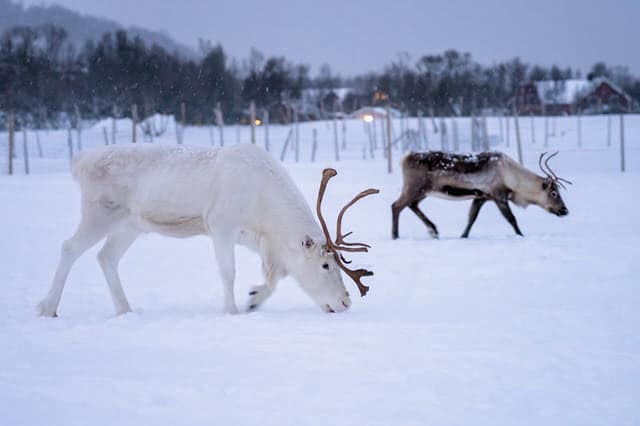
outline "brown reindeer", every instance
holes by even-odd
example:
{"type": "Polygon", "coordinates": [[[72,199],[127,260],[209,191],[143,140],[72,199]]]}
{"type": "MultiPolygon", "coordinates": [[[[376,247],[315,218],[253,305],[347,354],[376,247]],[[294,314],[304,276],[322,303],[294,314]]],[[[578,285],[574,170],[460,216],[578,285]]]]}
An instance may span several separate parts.
{"type": "Polygon", "coordinates": [[[571,184],[568,180],[558,177],[549,167],[548,162],[557,152],[544,159],[546,153],[540,154],[539,165],[546,177],[539,176],[520,165],[508,156],[498,152],[485,152],[475,155],[461,155],[436,151],[421,153],[410,153],[402,160],[403,180],[403,188],[399,199],[392,204],[392,239],[398,238],[398,223],[400,212],[408,206],[425,224],[434,238],[438,237],[437,228],[418,207],[419,203],[429,195],[452,200],[473,199],[469,214],[468,223],[461,237],[467,238],[482,206],[488,200],[494,201],[504,217],[512,226],[517,235],[523,235],[509,206],[509,201],[521,207],[526,207],[530,204],[534,204],[558,216],[566,216],[569,212],[559,193],[559,187],[564,188],[563,182],[571,184]]]}

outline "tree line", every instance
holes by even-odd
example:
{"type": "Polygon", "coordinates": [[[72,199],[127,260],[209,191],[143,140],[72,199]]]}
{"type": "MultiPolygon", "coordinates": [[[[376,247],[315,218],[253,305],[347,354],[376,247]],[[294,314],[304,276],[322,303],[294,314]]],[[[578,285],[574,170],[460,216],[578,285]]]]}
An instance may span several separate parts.
{"type": "MultiPolygon", "coordinates": [[[[570,68],[548,67],[526,64],[518,58],[486,66],[474,61],[470,54],[449,50],[441,54],[424,56],[414,63],[403,56],[386,66],[383,71],[347,78],[333,74],[329,65],[322,66],[318,75],[312,77],[308,66],[291,62],[282,57],[265,57],[255,49],[242,62],[228,57],[222,46],[200,41],[201,56],[199,60],[188,59],[155,45],[148,46],[139,38],[131,37],[124,31],[104,34],[98,41],[89,41],[79,50],[69,43],[64,29],[52,26],[14,27],[0,36],[0,111],[11,111],[32,125],[61,125],[77,116],[94,119],[115,115],[128,116],[134,103],[143,117],[153,113],[178,114],[182,103],[187,104],[185,120],[190,123],[211,123],[214,119],[214,107],[219,106],[227,122],[235,122],[245,116],[250,100],[260,109],[279,105],[300,105],[305,89],[315,89],[316,99],[311,100],[320,111],[330,112],[339,110],[347,113],[361,106],[387,103],[413,114],[422,111],[438,115],[467,114],[483,107],[505,108],[517,87],[526,81],[553,80],[582,77],[581,73],[570,68]],[[327,96],[334,88],[349,87],[350,93],[339,103],[327,96]]],[[[586,77],[609,77],[635,99],[640,99],[640,80],[623,67],[609,67],[603,63],[596,63],[586,77]]]]}

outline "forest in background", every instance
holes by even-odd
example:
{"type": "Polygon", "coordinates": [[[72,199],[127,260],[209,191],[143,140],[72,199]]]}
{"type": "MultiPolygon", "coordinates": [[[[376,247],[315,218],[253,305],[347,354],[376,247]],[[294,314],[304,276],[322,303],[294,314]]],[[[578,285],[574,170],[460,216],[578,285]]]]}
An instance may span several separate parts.
{"type": "Polygon", "coordinates": [[[239,60],[229,57],[221,45],[200,41],[201,57],[190,59],[154,44],[148,45],[140,37],[132,37],[124,30],[104,34],[97,41],[91,40],[79,48],[68,40],[67,32],[61,27],[44,25],[35,27],[15,27],[5,31],[0,37],[0,113],[0,126],[4,126],[6,112],[11,111],[23,122],[35,126],[61,126],[78,115],[90,120],[115,115],[128,116],[134,103],[142,117],[155,113],[174,114],[181,118],[181,105],[186,104],[184,121],[193,124],[211,123],[215,119],[214,108],[219,105],[227,122],[235,122],[245,116],[250,101],[254,101],[257,108],[268,108],[278,104],[299,105],[305,89],[315,89],[319,103],[332,89],[348,88],[349,92],[342,101],[322,105],[322,110],[328,113],[339,111],[347,113],[364,105],[389,104],[412,115],[420,111],[430,111],[435,115],[467,115],[480,108],[505,109],[518,86],[529,81],[607,77],[628,93],[637,102],[640,97],[640,80],[625,67],[596,63],[586,75],[577,70],[555,66],[547,67],[524,62],[518,58],[485,66],[476,62],[470,54],[449,50],[439,54],[425,55],[414,61],[402,56],[386,65],[382,71],[347,77],[333,74],[329,65],[322,66],[317,74],[312,76],[308,65],[292,63],[283,57],[266,57],[254,48],[248,58],[239,60]]]}

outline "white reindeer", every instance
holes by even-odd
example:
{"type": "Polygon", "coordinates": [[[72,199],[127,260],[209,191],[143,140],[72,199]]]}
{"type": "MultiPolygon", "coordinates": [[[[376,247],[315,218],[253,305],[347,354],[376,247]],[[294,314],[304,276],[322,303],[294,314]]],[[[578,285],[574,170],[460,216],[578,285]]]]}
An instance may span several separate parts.
{"type": "Polygon", "coordinates": [[[337,241],[332,242],[319,210],[327,181],[337,173],[332,168],[324,171],[317,207],[323,230],[318,227],[303,196],[285,170],[263,150],[249,144],[218,149],[209,149],[183,146],[177,147],[143,146],[109,147],[81,153],[74,162],[73,175],[80,185],[82,210],[81,221],[74,235],[62,245],[61,256],[50,291],[38,307],[41,315],[55,317],[65,283],[72,265],[80,255],[106,237],[106,242],[98,254],[98,259],[108,284],[116,312],[122,314],[131,310],[121,284],[117,269],[120,259],[140,234],[150,232],[181,238],[204,234],[211,236],[223,284],[224,310],[228,313],[237,313],[233,287],[235,274],[234,245],[239,242],[261,255],[265,284],[253,288],[250,293],[249,309],[255,309],[273,293],[279,280],[291,274],[306,292],[325,312],[340,312],[349,308],[351,301],[343,283],[338,267],[344,270],[357,284],[363,297],[368,288],[359,281],[362,276],[372,275],[371,271],[346,269],[339,251],[366,251],[367,245],[345,243],[340,232],[340,224],[344,211],[358,199],[378,191],[371,189],[360,194],[344,208],[339,217],[337,241]]]}

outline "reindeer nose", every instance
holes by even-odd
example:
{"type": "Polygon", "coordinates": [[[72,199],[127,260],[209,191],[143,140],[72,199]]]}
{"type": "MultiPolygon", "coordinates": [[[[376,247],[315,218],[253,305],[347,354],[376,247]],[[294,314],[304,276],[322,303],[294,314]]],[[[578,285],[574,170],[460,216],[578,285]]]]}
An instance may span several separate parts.
{"type": "Polygon", "coordinates": [[[323,310],[328,313],[344,312],[349,309],[351,305],[351,301],[347,292],[339,301],[332,305],[328,304],[324,305],[323,310]]]}
{"type": "Polygon", "coordinates": [[[569,210],[565,207],[562,207],[559,211],[559,215],[562,216],[568,215],[569,214],[569,210]]]}

